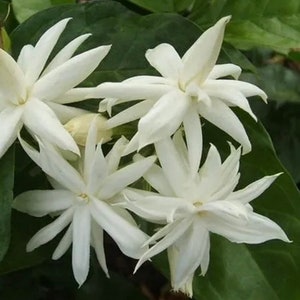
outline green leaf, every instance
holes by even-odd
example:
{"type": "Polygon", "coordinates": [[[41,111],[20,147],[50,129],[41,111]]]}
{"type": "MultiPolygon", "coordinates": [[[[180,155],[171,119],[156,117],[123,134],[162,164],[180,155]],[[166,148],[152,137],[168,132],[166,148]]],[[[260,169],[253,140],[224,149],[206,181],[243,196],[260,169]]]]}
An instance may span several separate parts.
{"type": "Polygon", "coordinates": [[[192,6],[194,0],[165,0],[161,1],[151,0],[126,0],[129,2],[139,6],[140,7],[151,12],[155,12],[159,13],[164,12],[181,12],[187,9],[192,6]]]}
{"type": "Polygon", "coordinates": [[[71,3],[72,3],[76,2],[73,0],[25,0],[27,1],[19,0],[12,0],[12,4],[15,15],[18,21],[21,23],[27,19],[31,16],[40,11],[46,9],[55,5],[71,3]]]}
{"type": "Polygon", "coordinates": [[[243,1],[233,0],[211,1],[203,1],[197,0],[190,16],[190,18],[198,24],[207,26],[215,22],[224,15],[232,15],[232,21],[228,24],[225,35],[225,40],[240,49],[244,50],[256,47],[267,47],[284,54],[288,54],[291,50],[300,46],[300,26],[299,22],[300,10],[299,0],[284,1],[278,0],[263,0],[243,1]]]}
{"type": "Polygon", "coordinates": [[[14,173],[14,148],[12,147],[0,160],[0,242],[1,240],[0,247],[0,261],[2,261],[7,251],[10,241],[10,233],[11,227],[10,229],[11,213],[11,204],[13,197],[14,173]]]}
{"type": "Polygon", "coordinates": [[[6,19],[7,19],[10,9],[10,5],[9,3],[4,1],[0,1],[0,26],[4,26],[2,25],[4,24],[6,19]]]}

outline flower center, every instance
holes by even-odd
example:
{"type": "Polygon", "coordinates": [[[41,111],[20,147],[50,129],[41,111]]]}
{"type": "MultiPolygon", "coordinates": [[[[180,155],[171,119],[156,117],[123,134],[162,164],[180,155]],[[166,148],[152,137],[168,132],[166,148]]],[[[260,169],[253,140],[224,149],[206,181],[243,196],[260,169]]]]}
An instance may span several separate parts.
{"type": "Polygon", "coordinates": [[[79,200],[86,203],[89,203],[90,200],[88,195],[86,193],[82,193],[78,195],[79,200]]]}
{"type": "Polygon", "coordinates": [[[199,201],[194,202],[193,205],[197,208],[201,208],[199,207],[203,206],[203,202],[199,201]]]}

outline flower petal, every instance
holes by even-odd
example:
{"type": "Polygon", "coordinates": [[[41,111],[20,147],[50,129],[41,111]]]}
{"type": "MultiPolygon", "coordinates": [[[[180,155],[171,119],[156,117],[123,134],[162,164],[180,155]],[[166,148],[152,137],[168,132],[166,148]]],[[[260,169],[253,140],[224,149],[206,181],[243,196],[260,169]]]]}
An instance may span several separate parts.
{"type": "MultiPolygon", "coordinates": [[[[175,88],[169,85],[161,84],[144,84],[132,83],[120,82],[122,83],[114,82],[106,82],[98,85],[97,89],[93,95],[96,98],[116,98],[121,100],[115,100],[114,105],[128,101],[150,99],[157,99],[175,88]]],[[[100,106],[100,111],[104,111],[103,106],[105,102],[101,101],[100,106]]]]}
{"type": "Polygon", "coordinates": [[[218,100],[222,101],[229,106],[235,106],[239,107],[245,111],[257,122],[257,118],[253,112],[251,108],[247,99],[241,92],[231,88],[228,88],[224,89],[218,85],[218,81],[207,81],[203,86],[203,88],[208,95],[209,97],[213,97],[218,99],[218,100]]]}
{"type": "MultiPolygon", "coordinates": [[[[166,196],[173,196],[175,195],[167,179],[164,174],[162,169],[157,165],[153,164],[143,176],[144,179],[160,194],[166,196]]],[[[143,156],[138,154],[137,153],[134,157],[134,161],[137,161],[143,158],[143,156]]]]}
{"type": "Polygon", "coordinates": [[[79,87],[77,88],[73,88],[69,90],[65,93],[61,95],[54,99],[53,99],[52,103],[54,102],[60,104],[67,104],[81,101],[92,98],[93,91],[97,88],[91,87],[79,87]]]}
{"type": "Polygon", "coordinates": [[[117,213],[114,208],[110,206],[106,203],[95,198],[91,199],[93,200],[90,211],[94,219],[114,240],[118,245],[121,251],[125,254],[130,257],[136,258],[140,257],[145,250],[142,246],[147,239],[147,235],[141,231],[138,227],[133,225],[117,213]]]}
{"type": "Polygon", "coordinates": [[[26,92],[25,79],[24,75],[22,71],[18,65],[10,55],[1,49],[0,50],[0,100],[6,102],[11,102],[17,104],[26,98],[26,92]]]}
{"type": "Polygon", "coordinates": [[[92,236],[92,243],[95,250],[96,255],[99,263],[102,269],[105,273],[108,278],[109,278],[108,270],[106,262],[105,251],[103,241],[103,230],[93,219],[92,221],[92,232],[91,230],[92,236]]]}
{"type": "Polygon", "coordinates": [[[234,89],[239,91],[246,97],[256,96],[260,96],[264,102],[267,102],[267,96],[265,92],[256,86],[250,83],[237,80],[231,80],[226,79],[222,80],[217,80],[217,83],[219,87],[219,89],[223,90],[230,89],[234,89]]]}
{"type": "Polygon", "coordinates": [[[268,176],[266,176],[250,184],[244,188],[240,190],[234,192],[230,194],[227,200],[233,201],[237,201],[244,204],[248,203],[259,196],[260,195],[270,186],[281,173],[279,173],[274,175],[268,176]]]}
{"type": "Polygon", "coordinates": [[[187,145],[189,163],[191,175],[194,176],[196,175],[199,169],[202,152],[202,145],[203,141],[202,134],[202,128],[198,112],[194,107],[190,107],[183,120],[184,130],[185,130],[185,134],[187,145]]]}
{"type": "Polygon", "coordinates": [[[8,107],[6,108],[0,112],[0,126],[1,130],[0,149],[0,156],[1,158],[4,154],[13,143],[17,137],[19,132],[22,127],[23,123],[21,119],[23,111],[21,108],[17,107],[8,107]]]}
{"type": "Polygon", "coordinates": [[[137,264],[134,271],[135,273],[139,267],[147,260],[168,248],[178,240],[182,236],[186,233],[192,222],[192,218],[187,218],[183,219],[177,220],[165,226],[153,235],[147,242],[147,244],[162,237],[164,237],[158,242],[142,255],[137,264]]]}
{"type": "Polygon", "coordinates": [[[53,212],[68,209],[73,203],[74,198],[74,194],[68,191],[64,190],[35,190],[31,191],[27,191],[19,195],[15,198],[12,206],[19,211],[32,215],[32,216],[41,217],[53,212]]]}
{"type": "Polygon", "coordinates": [[[268,240],[275,239],[279,239],[288,242],[289,240],[284,232],[276,223],[269,219],[261,215],[251,212],[248,215],[248,222],[242,222],[244,223],[243,227],[241,221],[237,227],[236,217],[226,214],[227,215],[221,214],[216,215],[210,214],[208,216],[202,215],[203,218],[209,231],[216,233],[225,237],[233,242],[240,243],[244,243],[255,244],[262,243],[268,240]]]}
{"type": "Polygon", "coordinates": [[[58,67],[70,59],[77,49],[91,34],[84,34],[76,38],[69,43],[57,53],[57,54],[46,67],[41,76],[41,77],[58,67]]]}
{"type": "MultiPolygon", "coordinates": [[[[174,247],[178,252],[176,256],[176,261],[172,264],[171,262],[169,266],[174,265],[172,275],[172,285],[176,290],[180,290],[182,286],[184,286],[189,279],[191,275],[193,275],[203,259],[206,258],[205,255],[209,250],[210,245],[209,234],[208,230],[204,227],[202,223],[197,220],[193,222],[184,235],[177,240],[172,247],[174,247]]],[[[206,270],[202,270],[202,274],[204,275],[206,270]]],[[[205,262],[206,265],[209,262],[205,262]]]]}
{"type": "Polygon", "coordinates": [[[31,238],[26,247],[26,252],[30,252],[42,245],[50,241],[70,223],[72,219],[74,211],[73,207],[71,207],[64,212],[57,218],[51,223],[44,227],[40,230],[31,238]]]}
{"type": "Polygon", "coordinates": [[[60,241],[58,245],[52,255],[52,259],[55,260],[57,260],[63,256],[67,251],[70,247],[72,243],[73,224],[71,223],[68,228],[63,237],[60,241]]]}
{"type": "Polygon", "coordinates": [[[162,169],[170,185],[177,196],[182,197],[186,197],[185,183],[186,183],[188,179],[189,171],[183,161],[174,144],[170,138],[167,138],[159,142],[155,143],[155,147],[158,158],[162,167],[162,169]]]}
{"type": "Polygon", "coordinates": [[[34,85],[32,92],[33,97],[36,97],[41,99],[55,102],[55,98],[60,97],[68,91],[80,83],[92,73],[105,56],[106,56],[110,49],[110,46],[101,46],[85,52],[73,57],[66,62],[45,75],[38,80],[34,85]],[[75,73],[74,70],[79,70],[75,73]]]}
{"type": "Polygon", "coordinates": [[[53,178],[67,189],[77,194],[83,193],[81,192],[85,190],[85,184],[82,178],[76,169],[73,168],[62,156],[51,144],[43,143],[39,142],[40,150],[40,165],[44,172],[53,178]]]}
{"type": "Polygon", "coordinates": [[[178,128],[182,122],[188,108],[190,104],[188,96],[177,90],[175,90],[161,97],[146,115],[141,118],[138,124],[139,140],[139,149],[149,144],[157,142],[162,139],[171,136],[178,128]]]}
{"type": "Polygon", "coordinates": [[[148,157],[133,163],[127,166],[122,168],[114,173],[108,176],[102,183],[102,185],[98,193],[101,199],[108,199],[112,197],[123,190],[123,189],[143,176],[144,173],[149,169],[156,159],[155,155],[148,157]]]}
{"type": "Polygon", "coordinates": [[[229,135],[243,146],[243,155],[251,151],[251,144],[242,123],[240,121],[227,105],[220,101],[214,99],[209,106],[199,101],[198,107],[198,111],[200,115],[213,124],[218,127],[229,135]]]}
{"type": "Polygon", "coordinates": [[[89,111],[82,109],[74,107],[63,105],[49,101],[45,103],[53,110],[60,122],[64,124],[68,122],[70,119],[89,113],[89,111]]]}
{"type": "Polygon", "coordinates": [[[105,158],[107,162],[107,168],[108,174],[111,174],[117,171],[122,154],[125,148],[126,143],[128,142],[126,138],[122,136],[122,137],[117,140],[114,144],[112,148],[105,158]]]}
{"type": "Polygon", "coordinates": [[[235,79],[238,79],[242,71],[242,70],[239,66],[230,63],[226,64],[221,64],[215,65],[210,73],[209,72],[208,79],[216,79],[224,77],[231,76],[235,79]]]}
{"type": "Polygon", "coordinates": [[[17,63],[25,75],[30,65],[30,64],[33,58],[33,54],[34,48],[32,45],[26,44],[28,45],[23,46],[18,57],[17,62],[17,63]]]}
{"type": "Polygon", "coordinates": [[[26,103],[24,112],[23,116],[23,120],[26,127],[34,134],[52,143],[65,150],[69,150],[79,155],[79,150],[75,142],[71,136],[66,130],[60,122],[54,113],[46,104],[41,101],[37,99],[32,99],[26,103]]]}
{"type": "Polygon", "coordinates": [[[152,49],[147,50],[145,56],[148,61],[163,77],[175,80],[177,81],[179,79],[179,75],[183,65],[180,57],[172,45],[165,43],[163,43],[152,49]]]}
{"type": "Polygon", "coordinates": [[[61,34],[64,30],[67,24],[71,18],[67,18],[60,21],[53,26],[48,29],[40,38],[32,51],[31,56],[33,59],[31,61],[30,67],[28,66],[26,74],[25,74],[28,85],[33,84],[37,79],[41,73],[49,57],[49,56],[57,42],[61,34]]]}
{"type": "Polygon", "coordinates": [[[78,206],[75,210],[73,218],[73,235],[72,258],[72,267],[74,276],[80,287],[84,283],[87,277],[89,271],[90,249],[91,224],[91,219],[89,207],[86,205],[81,205],[83,206],[78,206]]]}
{"type": "Polygon", "coordinates": [[[122,111],[116,115],[111,118],[107,120],[107,124],[108,128],[113,128],[126,123],[139,119],[143,116],[152,108],[154,104],[154,100],[145,100],[143,101],[138,103],[122,111]]]}
{"type": "Polygon", "coordinates": [[[184,84],[188,84],[190,81],[195,80],[199,84],[203,82],[207,77],[212,70],[217,60],[221,47],[223,39],[226,24],[230,21],[230,17],[226,16],[219,20],[215,25],[211,27],[202,34],[199,38],[188,50],[184,55],[182,59],[184,65],[181,76],[181,80],[184,84]]]}

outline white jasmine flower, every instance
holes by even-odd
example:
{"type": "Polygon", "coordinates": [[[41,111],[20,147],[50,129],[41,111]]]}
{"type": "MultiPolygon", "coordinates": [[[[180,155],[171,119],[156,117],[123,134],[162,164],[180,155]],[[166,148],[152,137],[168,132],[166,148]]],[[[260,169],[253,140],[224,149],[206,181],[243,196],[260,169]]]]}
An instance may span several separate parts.
{"type": "Polygon", "coordinates": [[[100,104],[99,111],[111,111],[112,106],[128,101],[146,99],[112,117],[108,122],[109,126],[114,127],[139,118],[138,131],[128,147],[128,153],[144,146],[158,141],[173,134],[183,122],[188,144],[196,144],[192,148],[199,149],[202,139],[201,126],[198,114],[230,135],[243,146],[243,153],[251,151],[251,144],[242,124],[229,107],[235,106],[239,107],[248,113],[256,120],[246,97],[258,95],[266,101],[266,94],[260,89],[252,84],[236,80],[224,79],[219,78],[231,76],[237,79],[241,72],[240,67],[232,64],[226,64],[216,65],[222,42],[226,23],[230,20],[230,17],[224,17],[213,26],[203,33],[181,58],[174,48],[169,44],[164,43],[146,52],[146,60],[163,76],[138,76],[130,78],[120,83],[101,83],[95,91],[95,96],[105,99],[100,104]]]}
{"type": "Polygon", "coordinates": [[[24,192],[16,197],[13,204],[14,208],[22,212],[38,217],[44,216],[48,214],[58,216],[54,221],[36,233],[27,244],[27,251],[32,251],[36,248],[50,241],[68,225],[64,235],[53,254],[52,259],[59,259],[72,244],[72,265],[74,276],[79,285],[83,284],[87,277],[89,269],[90,245],[94,247],[99,262],[104,272],[108,275],[103,244],[103,231],[107,232],[114,240],[124,254],[134,258],[139,258],[146,249],[142,246],[148,237],[140,230],[132,217],[125,209],[114,206],[114,198],[126,187],[141,177],[146,170],[153,164],[155,157],[148,157],[117,170],[124,146],[124,139],[118,140],[105,158],[99,143],[95,148],[97,133],[96,122],[94,122],[88,134],[85,151],[79,160],[78,168],[76,169],[62,157],[58,151],[50,144],[39,142],[40,152],[35,150],[20,138],[25,150],[32,159],[50,176],[49,180],[53,186],[54,190],[36,190],[24,192]]]}
{"type": "Polygon", "coordinates": [[[108,120],[100,114],[91,113],[87,113],[73,118],[66,123],[64,127],[71,135],[74,139],[78,145],[83,146],[85,145],[88,131],[96,116],[97,130],[97,142],[105,143],[111,140],[112,136],[112,129],[107,128],[106,121],[108,120]]]}
{"type": "Polygon", "coordinates": [[[208,233],[212,232],[220,235],[235,243],[244,243],[255,244],[264,242],[271,239],[279,239],[288,242],[287,236],[279,226],[268,218],[253,212],[250,202],[264,192],[280,174],[266,176],[252,183],[240,190],[234,191],[239,181],[239,171],[240,148],[236,149],[231,145],[231,153],[223,163],[216,148],[211,145],[205,161],[198,172],[194,174],[194,169],[188,161],[192,161],[198,168],[201,160],[188,159],[192,152],[187,149],[180,133],[176,133],[173,140],[168,138],[155,144],[157,153],[161,166],[154,165],[145,173],[144,177],[158,193],[150,192],[143,192],[133,189],[126,189],[123,193],[127,201],[123,205],[144,218],[153,222],[167,224],[158,231],[147,241],[147,245],[155,241],[160,240],[146,252],[137,263],[136,270],[145,261],[167,248],[171,275],[171,283],[174,290],[180,290],[192,297],[192,282],[195,270],[200,266],[203,275],[207,272],[209,261],[210,239],[208,233]]]}
{"type": "Polygon", "coordinates": [[[60,121],[64,123],[71,118],[86,112],[80,109],[62,105],[86,99],[91,92],[92,88],[73,88],[90,75],[109,51],[110,46],[101,46],[72,57],[77,48],[91,35],[85,34],[78,37],[65,46],[52,60],[46,67],[46,63],[63,30],[70,19],[64,19],[53,26],[45,32],[34,46],[26,45],[22,48],[17,62],[7,53],[0,49],[0,125],[2,133],[0,140],[0,158],[14,141],[23,125],[27,128],[30,133],[46,140],[64,149],[79,153],[79,149],[71,136],[64,128],[60,121]]]}

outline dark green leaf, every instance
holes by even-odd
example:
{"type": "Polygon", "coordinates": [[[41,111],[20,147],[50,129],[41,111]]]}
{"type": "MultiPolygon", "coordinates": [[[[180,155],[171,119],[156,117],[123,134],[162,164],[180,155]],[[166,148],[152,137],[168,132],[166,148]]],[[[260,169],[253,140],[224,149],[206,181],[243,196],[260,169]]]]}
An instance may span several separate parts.
{"type": "Polygon", "coordinates": [[[0,247],[0,260],[1,262],[6,253],[10,242],[10,234],[11,226],[10,228],[11,216],[11,204],[13,197],[14,172],[14,148],[12,147],[0,160],[0,242],[1,240],[0,247]]]}

